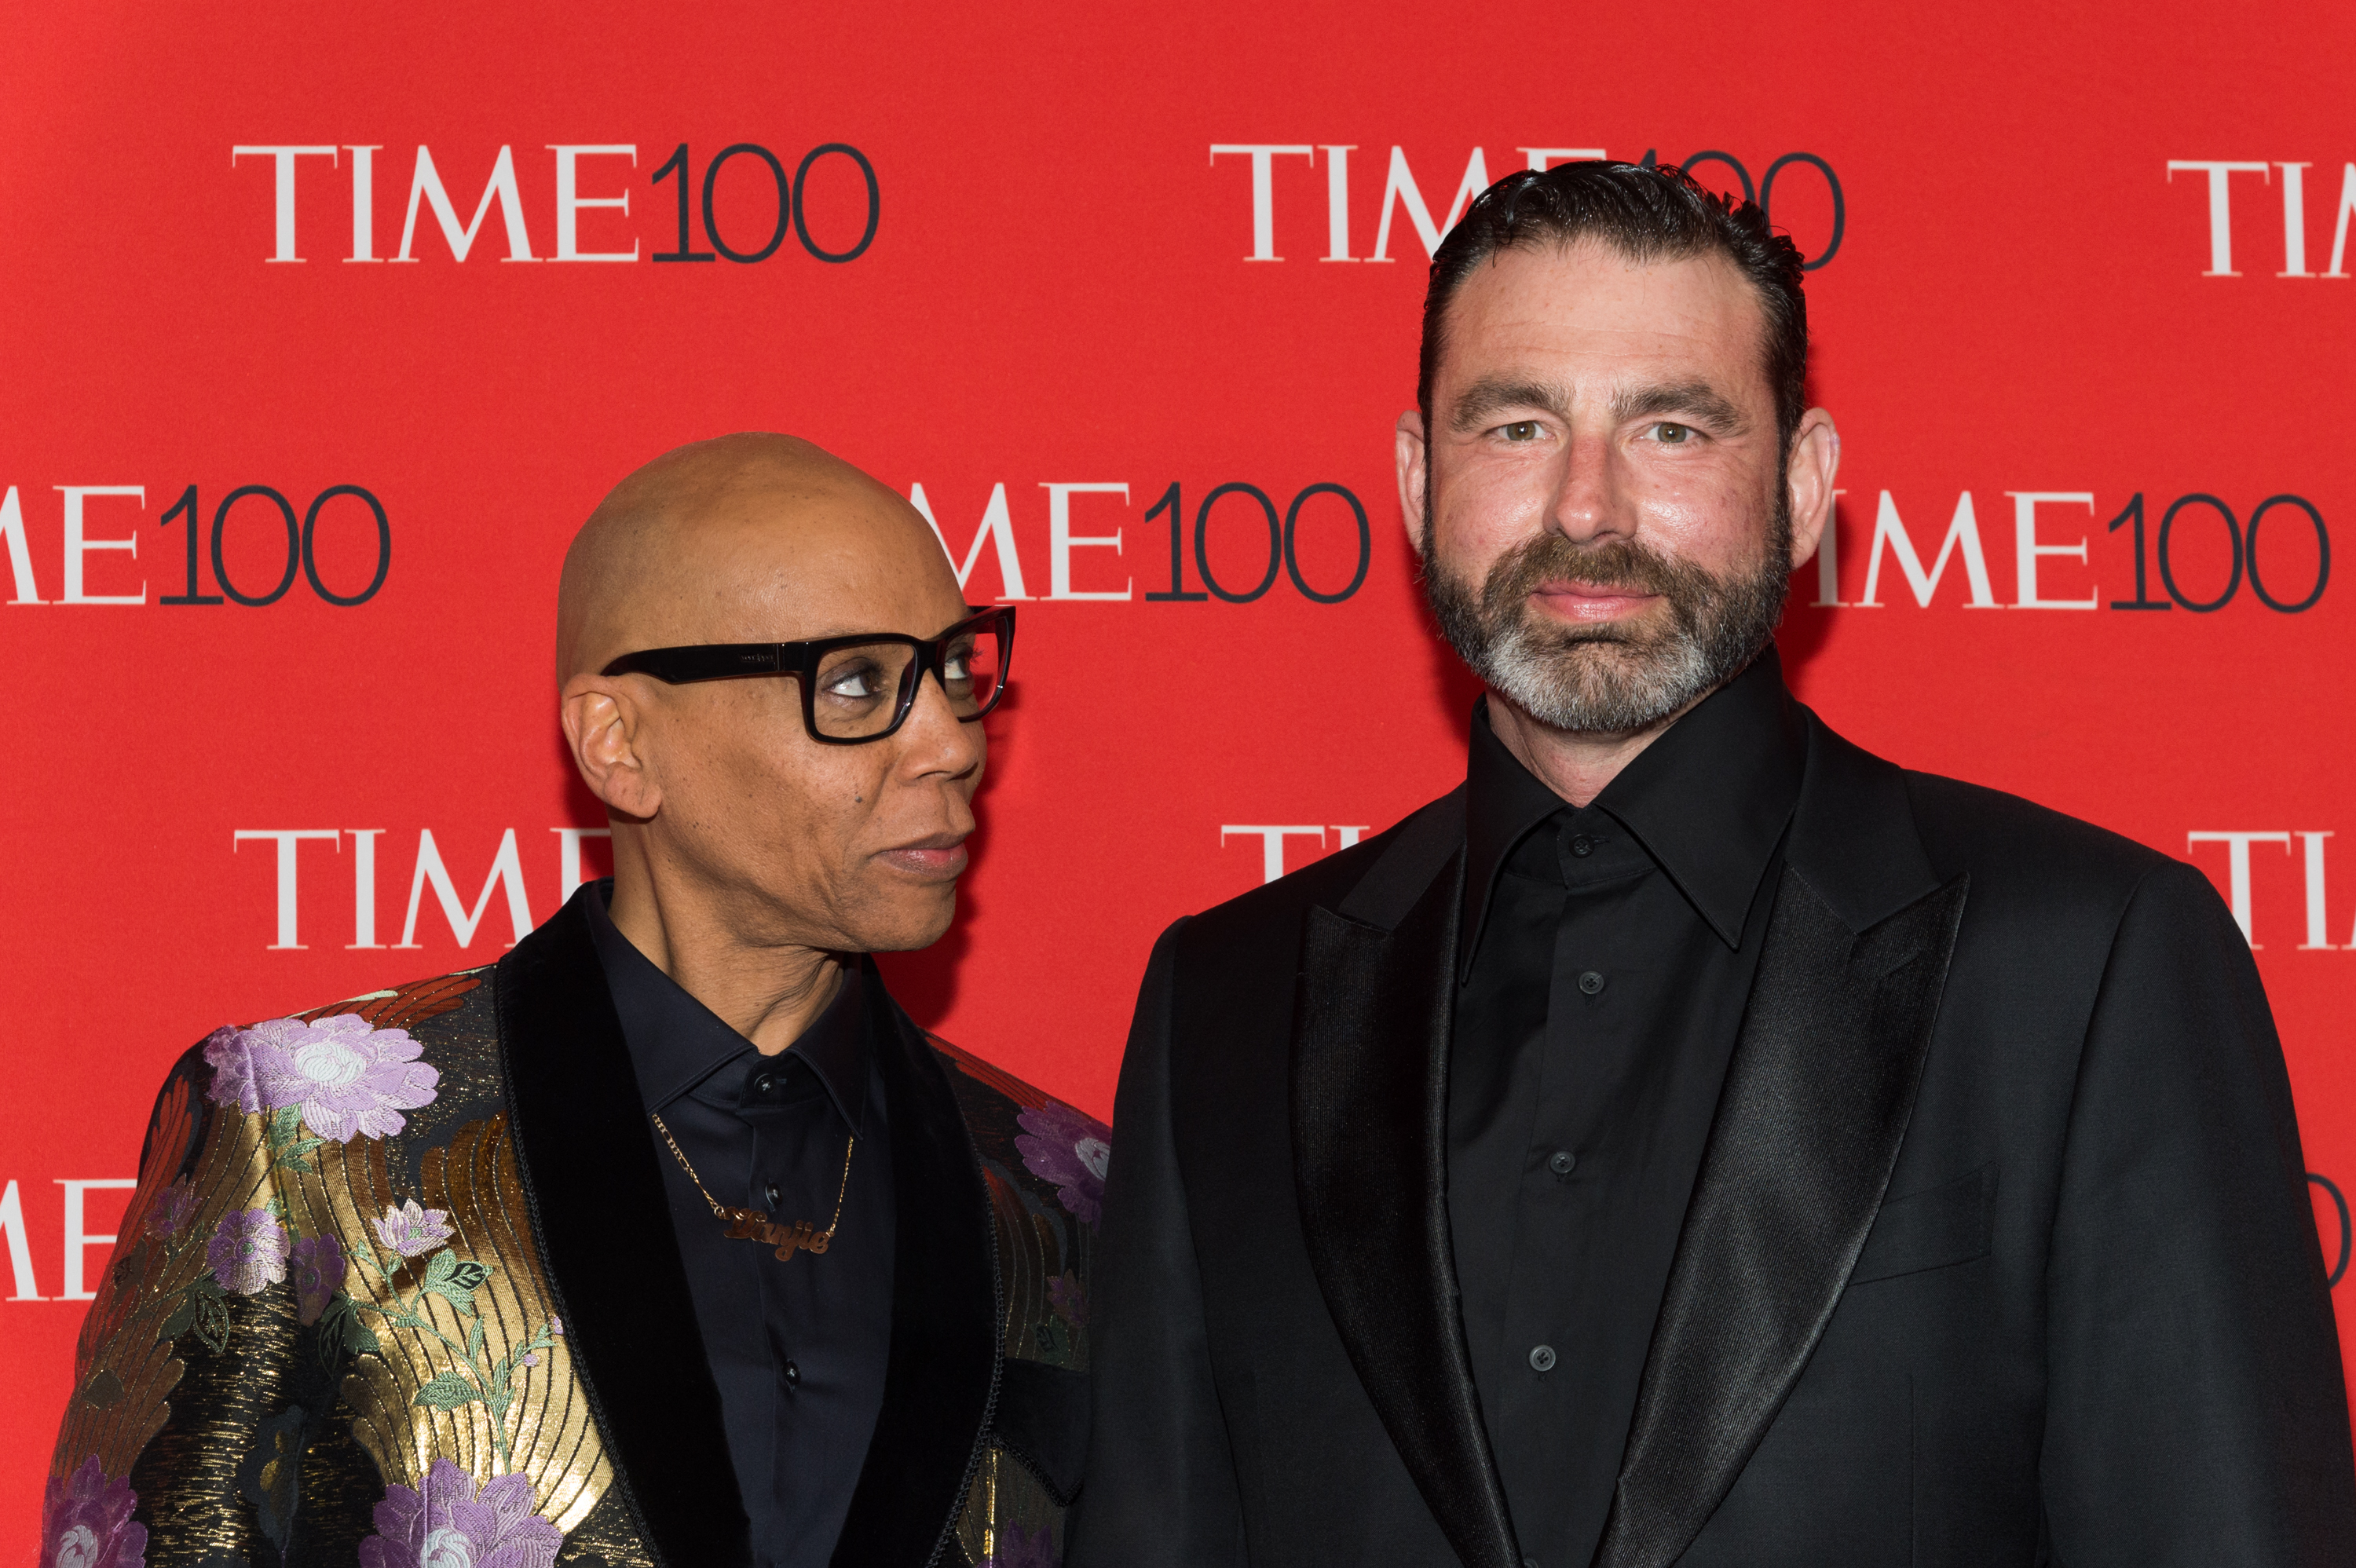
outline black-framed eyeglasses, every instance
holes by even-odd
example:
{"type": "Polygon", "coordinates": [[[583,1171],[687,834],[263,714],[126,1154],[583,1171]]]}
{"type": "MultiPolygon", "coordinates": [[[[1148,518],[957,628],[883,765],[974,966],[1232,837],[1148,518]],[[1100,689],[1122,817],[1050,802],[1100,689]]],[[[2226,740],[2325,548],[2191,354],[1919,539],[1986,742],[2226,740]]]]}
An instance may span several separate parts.
{"type": "Polygon", "coordinates": [[[673,685],[765,676],[794,676],[799,688],[806,727],[812,739],[829,744],[856,744],[884,739],[903,726],[926,673],[932,672],[959,720],[974,722],[992,709],[1004,693],[1014,629],[1014,606],[968,607],[970,614],[932,639],[880,632],[786,643],[702,645],[646,650],[623,656],[603,668],[604,677],[639,673],[673,685]]]}

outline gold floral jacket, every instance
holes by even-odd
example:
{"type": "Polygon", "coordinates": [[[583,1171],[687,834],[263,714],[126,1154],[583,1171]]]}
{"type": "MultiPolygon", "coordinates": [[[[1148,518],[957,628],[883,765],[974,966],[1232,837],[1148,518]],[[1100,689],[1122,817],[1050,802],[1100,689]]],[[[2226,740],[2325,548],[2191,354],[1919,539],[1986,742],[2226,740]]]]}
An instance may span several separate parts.
{"type": "MultiPolygon", "coordinates": [[[[47,1485],[42,1568],[552,1568],[555,1564],[696,1568],[748,1561],[747,1530],[663,1194],[656,1150],[585,922],[572,904],[497,965],[212,1035],[179,1060],[157,1100],[129,1211],[80,1339],[76,1381],[47,1485]]],[[[1105,1126],[916,1028],[875,983],[897,1206],[893,1322],[883,1406],[834,1561],[862,1565],[1055,1564],[1087,1447],[1087,1268],[1108,1150],[1105,1126]]]]}

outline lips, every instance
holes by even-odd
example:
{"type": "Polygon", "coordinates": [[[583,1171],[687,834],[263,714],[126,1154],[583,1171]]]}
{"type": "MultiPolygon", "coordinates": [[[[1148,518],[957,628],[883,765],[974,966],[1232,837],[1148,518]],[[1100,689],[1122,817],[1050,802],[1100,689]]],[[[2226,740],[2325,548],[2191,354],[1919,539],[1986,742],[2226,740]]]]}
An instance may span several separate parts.
{"type": "Polygon", "coordinates": [[[948,880],[960,875],[967,867],[969,856],[964,846],[965,833],[940,833],[882,852],[881,859],[907,873],[927,880],[948,880]]]}
{"type": "Polygon", "coordinates": [[[1615,619],[1637,612],[1658,599],[1658,595],[1629,588],[1557,581],[1542,584],[1530,594],[1554,614],[1571,620],[1594,621],[1615,619]]]}

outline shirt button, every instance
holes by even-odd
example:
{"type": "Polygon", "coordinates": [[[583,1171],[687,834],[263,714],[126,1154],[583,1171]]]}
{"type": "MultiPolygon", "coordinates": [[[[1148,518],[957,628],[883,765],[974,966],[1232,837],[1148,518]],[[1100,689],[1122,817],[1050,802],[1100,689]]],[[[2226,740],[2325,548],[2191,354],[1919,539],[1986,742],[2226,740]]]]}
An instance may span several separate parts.
{"type": "Polygon", "coordinates": [[[765,1197],[773,1215],[777,1211],[781,1205],[781,1192],[778,1186],[773,1183],[767,1185],[765,1189],[765,1197]]]}
{"type": "Polygon", "coordinates": [[[798,1388],[801,1379],[798,1365],[789,1360],[785,1362],[783,1371],[785,1379],[789,1386],[798,1388]]]}
{"type": "Polygon", "coordinates": [[[1573,1171],[1577,1163],[1575,1155],[1569,1150],[1558,1150],[1550,1156],[1547,1161],[1547,1168],[1558,1177],[1566,1177],[1573,1171]]]}
{"type": "Polygon", "coordinates": [[[1570,851],[1574,856],[1581,858],[1589,856],[1592,851],[1594,847],[1593,840],[1585,834],[1576,836],[1570,840],[1569,847],[1570,851]]]}
{"type": "Polygon", "coordinates": [[[1528,1360],[1533,1369],[1541,1373],[1550,1371],[1557,1363],[1557,1352],[1549,1346],[1542,1344],[1533,1349],[1529,1354],[1528,1360]]]}
{"type": "Polygon", "coordinates": [[[760,1095],[768,1095],[776,1084],[774,1073],[765,1071],[755,1075],[751,1081],[750,1087],[755,1093],[760,1095]]]}
{"type": "Polygon", "coordinates": [[[1592,997],[1601,992],[1605,987],[1605,976],[1599,971],[1587,971],[1579,976],[1578,986],[1582,994],[1592,997]]]}

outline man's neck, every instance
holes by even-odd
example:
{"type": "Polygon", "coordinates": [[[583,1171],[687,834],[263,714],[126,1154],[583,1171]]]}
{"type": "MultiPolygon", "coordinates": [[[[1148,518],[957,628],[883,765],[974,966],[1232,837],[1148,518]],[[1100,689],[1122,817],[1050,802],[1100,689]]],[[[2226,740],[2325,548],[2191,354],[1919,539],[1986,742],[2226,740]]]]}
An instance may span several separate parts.
{"type": "Polygon", "coordinates": [[[615,888],[607,911],[617,931],[672,980],[767,1056],[788,1050],[838,994],[842,981],[843,955],[814,947],[747,944],[700,901],[664,896],[655,879],[617,853],[615,888]]]}
{"type": "Polygon", "coordinates": [[[1704,694],[1669,716],[1644,729],[1622,731],[1561,730],[1537,720],[1503,694],[1492,689],[1487,696],[1491,730],[1525,768],[1575,808],[1590,805],[1632,761],[1709,694],[1704,694]]]}

